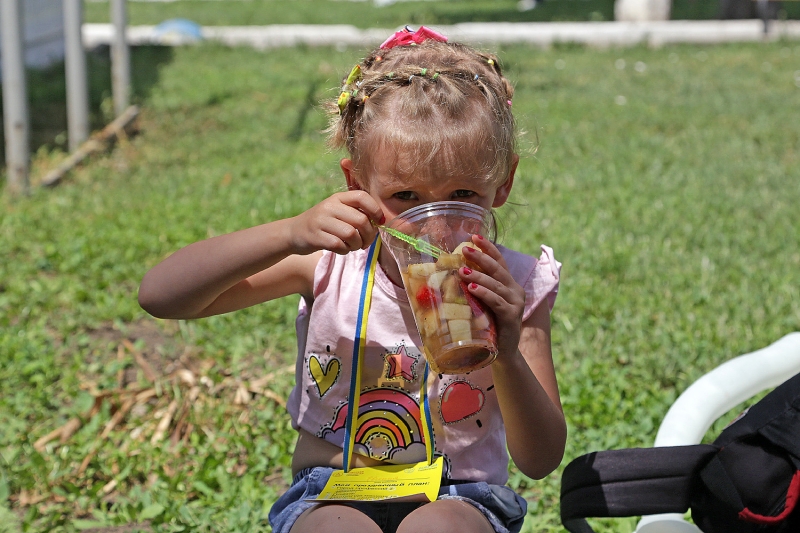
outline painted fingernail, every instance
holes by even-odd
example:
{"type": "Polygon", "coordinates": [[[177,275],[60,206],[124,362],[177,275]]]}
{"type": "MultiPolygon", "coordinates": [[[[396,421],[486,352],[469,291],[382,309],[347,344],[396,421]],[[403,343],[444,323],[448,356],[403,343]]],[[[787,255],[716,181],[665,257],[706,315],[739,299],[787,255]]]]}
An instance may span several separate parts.
{"type": "Polygon", "coordinates": [[[478,287],[477,283],[471,283],[470,285],[470,289],[474,290],[478,288],[478,287]]]}
{"type": "Polygon", "coordinates": [[[472,269],[471,269],[467,267],[463,267],[463,274],[465,275],[469,275],[473,272],[472,269]]]}
{"type": "Polygon", "coordinates": [[[385,224],[386,220],[386,219],[385,215],[382,215],[380,220],[379,223],[381,225],[385,224]]]}
{"type": "Polygon", "coordinates": [[[484,237],[482,235],[478,234],[476,235],[479,240],[484,240],[484,237]]]}
{"type": "Polygon", "coordinates": [[[471,247],[465,246],[463,249],[471,253],[476,251],[475,250],[475,249],[471,247]]]}

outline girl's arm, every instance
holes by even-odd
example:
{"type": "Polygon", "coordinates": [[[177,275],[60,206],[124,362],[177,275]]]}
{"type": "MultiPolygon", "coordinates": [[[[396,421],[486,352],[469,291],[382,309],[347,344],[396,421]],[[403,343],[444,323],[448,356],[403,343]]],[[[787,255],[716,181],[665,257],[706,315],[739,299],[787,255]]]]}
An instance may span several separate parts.
{"type": "Polygon", "coordinates": [[[364,191],[349,191],[335,194],[298,216],[261,225],[194,243],[179,250],[147,272],[142,281],[139,292],[139,302],[143,309],[159,318],[195,318],[228,312],[291,294],[301,294],[309,299],[312,295],[314,270],[323,249],[342,254],[368,246],[375,238],[376,230],[371,221],[380,222],[383,215],[377,203],[364,191]]]}
{"type": "Polygon", "coordinates": [[[521,472],[534,479],[542,479],[558,467],[563,457],[567,432],[565,419],[561,405],[550,346],[550,317],[546,300],[536,308],[531,316],[522,324],[519,348],[513,357],[499,358],[492,364],[493,378],[506,430],[507,443],[510,455],[521,472]]]}
{"type": "Polygon", "coordinates": [[[464,249],[465,258],[480,267],[481,272],[462,267],[460,275],[468,284],[470,292],[482,300],[495,314],[497,330],[498,356],[491,366],[493,379],[506,431],[508,449],[517,467],[530,478],[541,479],[557,468],[563,457],[566,440],[566,424],[560,401],[550,345],[550,315],[546,301],[540,304],[526,320],[522,321],[525,303],[525,291],[512,277],[499,250],[487,240],[474,235],[473,242],[478,249],[464,249]]]}

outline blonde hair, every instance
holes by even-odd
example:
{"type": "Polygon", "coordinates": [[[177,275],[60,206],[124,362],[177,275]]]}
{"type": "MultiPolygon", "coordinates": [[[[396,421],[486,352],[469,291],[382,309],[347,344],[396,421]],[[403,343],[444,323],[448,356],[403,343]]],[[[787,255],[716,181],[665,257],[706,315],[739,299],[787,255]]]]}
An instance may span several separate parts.
{"type": "Polygon", "coordinates": [[[508,177],[516,147],[516,125],[511,109],[513,87],[502,74],[498,57],[461,44],[441,42],[429,39],[418,45],[397,46],[387,50],[376,49],[359,64],[360,78],[348,85],[345,80],[341,100],[328,102],[326,106],[330,114],[329,145],[333,148],[346,148],[356,169],[366,170],[371,163],[370,155],[382,147],[390,147],[407,166],[403,171],[411,172],[434,161],[444,161],[446,167],[478,166],[477,172],[489,180],[508,177]]]}

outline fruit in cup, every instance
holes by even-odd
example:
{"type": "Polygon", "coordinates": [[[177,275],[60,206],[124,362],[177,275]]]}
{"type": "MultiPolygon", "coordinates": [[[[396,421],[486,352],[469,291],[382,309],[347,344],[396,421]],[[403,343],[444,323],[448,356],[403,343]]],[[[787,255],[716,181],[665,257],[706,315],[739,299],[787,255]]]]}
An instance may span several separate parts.
{"type": "Polygon", "coordinates": [[[424,263],[412,264],[402,273],[422,338],[423,348],[434,371],[447,373],[466,372],[485,365],[485,361],[493,359],[496,342],[496,332],[488,314],[489,310],[467,290],[467,286],[458,276],[458,269],[467,264],[460,250],[471,243],[465,242],[456,247],[455,252],[441,255],[435,263],[424,263]]]}
{"type": "Polygon", "coordinates": [[[429,308],[433,307],[436,300],[436,296],[435,289],[428,285],[421,285],[416,292],[416,300],[418,304],[422,307],[429,308]]]}

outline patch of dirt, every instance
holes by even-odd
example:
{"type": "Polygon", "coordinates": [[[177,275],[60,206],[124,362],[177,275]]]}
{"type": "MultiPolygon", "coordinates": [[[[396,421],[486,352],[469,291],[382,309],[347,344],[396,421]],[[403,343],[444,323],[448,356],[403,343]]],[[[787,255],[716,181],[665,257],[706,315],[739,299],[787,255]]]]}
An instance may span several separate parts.
{"type": "MultiPolygon", "coordinates": [[[[74,469],[69,479],[77,485],[87,487],[99,481],[105,483],[98,496],[104,494],[103,499],[113,499],[120,488],[115,479],[99,474],[95,462],[102,460],[102,447],[110,441],[124,453],[144,440],[179,453],[186,450],[192,434],[199,433],[212,440],[220,438],[215,422],[207,413],[225,417],[236,417],[241,424],[247,424],[253,411],[266,400],[285,407],[287,393],[285,384],[294,371],[294,364],[273,365],[271,354],[252,354],[252,367],[234,372],[216,366],[220,359],[182,341],[177,322],[143,319],[132,324],[109,323],[82,333],[90,337],[90,349],[80,349],[93,364],[107,365],[120,361],[115,384],[113,376],[82,376],[81,388],[94,396],[94,403],[87,412],[74,416],[61,426],[38,438],[33,447],[42,453],[66,445],[80,429],[106,406],[110,415],[97,430],[95,444],[74,469]]],[[[24,490],[8,498],[21,510],[33,505],[66,502],[62,497],[48,491],[29,493],[24,490]]],[[[84,531],[98,533],[153,532],[149,521],[138,524],[92,528],[84,531]]],[[[262,480],[285,491],[284,470],[278,467],[262,480]]],[[[247,470],[248,458],[242,454],[228,472],[241,477],[247,470]]],[[[63,340],[67,346],[78,343],[78,335],[63,340]]],[[[173,476],[167,460],[161,467],[168,476],[173,476]]]]}
{"type": "Polygon", "coordinates": [[[136,364],[127,366],[120,375],[118,385],[121,389],[137,382],[138,372],[143,371],[145,379],[152,382],[161,377],[170,375],[180,369],[186,369],[196,375],[204,374],[214,365],[214,361],[201,359],[197,349],[184,343],[176,336],[179,329],[176,321],[157,322],[151,319],[143,319],[137,322],[121,325],[109,323],[87,332],[90,337],[102,343],[117,347],[117,357],[121,358],[127,353],[133,354],[136,364]]]}

